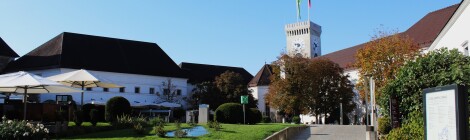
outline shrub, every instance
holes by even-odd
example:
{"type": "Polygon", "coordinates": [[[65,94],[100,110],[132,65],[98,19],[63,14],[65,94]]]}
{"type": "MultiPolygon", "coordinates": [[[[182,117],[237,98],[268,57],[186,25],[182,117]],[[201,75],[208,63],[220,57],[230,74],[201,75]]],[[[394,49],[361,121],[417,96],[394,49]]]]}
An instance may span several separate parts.
{"type": "Polygon", "coordinates": [[[217,131],[218,131],[222,128],[219,122],[215,121],[209,121],[207,124],[209,128],[213,128],[217,131]]]}
{"type": "Polygon", "coordinates": [[[224,123],[236,124],[237,123],[243,123],[243,112],[242,105],[241,105],[237,103],[226,103],[221,105],[216,109],[215,113],[215,117],[214,115],[216,121],[224,123]]]}
{"type": "Polygon", "coordinates": [[[164,127],[165,123],[165,120],[164,120],[158,116],[159,117],[154,118],[150,120],[150,125],[155,126],[163,125],[164,127]]]}
{"type": "Polygon", "coordinates": [[[145,130],[141,123],[138,123],[133,125],[133,129],[135,134],[140,134],[138,135],[143,134],[145,133],[145,130]]]}
{"type": "Polygon", "coordinates": [[[81,126],[81,125],[83,122],[83,112],[81,110],[78,110],[74,111],[74,121],[76,125],[77,126],[81,126]]]}
{"type": "Polygon", "coordinates": [[[97,126],[96,125],[98,121],[98,117],[99,111],[96,109],[91,109],[89,114],[90,118],[90,122],[91,122],[93,126],[97,126]]]}
{"type": "MultiPolygon", "coordinates": [[[[140,127],[147,127],[148,125],[145,117],[141,116],[136,117],[132,117],[129,115],[122,115],[117,117],[115,122],[112,123],[113,126],[117,128],[125,128],[134,127],[134,129],[140,129],[140,127]]],[[[141,130],[137,130],[135,131],[139,131],[141,130]]]]}
{"type": "Polygon", "coordinates": [[[299,124],[301,120],[299,116],[295,116],[292,118],[292,122],[296,124],[299,124]]]}
{"type": "Polygon", "coordinates": [[[105,115],[106,121],[112,122],[116,121],[117,116],[120,116],[126,114],[130,114],[131,109],[129,101],[125,98],[120,96],[118,96],[111,98],[106,104],[105,111],[105,115]]]}
{"type": "Polygon", "coordinates": [[[246,110],[246,123],[249,124],[255,124],[261,122],[262,116],[261,112],[257,109],[255,108],[251,108],[248,110],[246,110]]]}
{"type": "Polygon", "coordinates": [[[166,131],[164,130],[164,126],[165,125],[161,124],[157,126],[155,126],[155,132],[157,136],[162,137],[162,138],[166,136],[166,131]]]}
{"type": "Polygon", "coordinates": [[[174,133],[175,137],[177,138],[181,138],[186,137],[188,133],[184,130],[182,130],[181,125],[181,123],[179,121],[175,121],[176,129],[174,133]]]}
{"type": "Polygon", "coordinates": [[[216,121],[215,120],[212,124],[214,129],[217,131],[219,131],[222,127],[220,123],[216,121]]]}
{"type": "Polygon", "coordinates": [[[385,139],[397,140],[408,139],[424,139],[424,118],[421,112],[419,111],[415,111],[409,114],[408,116],[409,120],[405,121],[401,127],[400,128],[396,128],[391,130],[388,135],[385,136],[385,139]]]}
{"type": "Polygon", "coordinates": [[[0,139],[8,140],[11,139],[41,139],[46,138],[47,140],[49,131],[43,124],[32,124],[25,121],[8,120],[4,115],[2,118],[2,122],[0,126],[0,139]]]}
{"type": "Polygon", "coordinates": [[[424,135],[424,131],[420,130],[425,127],[423,123],[409,123],[410,120],[416,121],[423,118],[412,118],[416,115],[410,115],[411,112],[418,111],[421,115],[423,111],[423,89],[440,86],[454,84],[470,86],[470,78],[467,76],[470,75],[470,57],[464,55],[455,49],[453,50],[442,49],[437,51],[433,51],[423,56],[418,57],[416,60],[406,62],[404,66],[399,69],[394,79],[390,80],[383,89],[380,96],[378,96],[377,102],[383,109],[383,114],[389,114],[389,105],[390,97],[395,96],[399,102],[398,103],[400,115],[402,116],[401,128],[392,130],[389,135],[394,136],[404,136],[401,134],[407,134],[407,136],[416,135],[412,139],[418,139],[420,135],[424,135]],[[418,135],[417,132],[423,133],[418,135]],[[416,130],[420,127],[419,131],[416,130]]]}
{"type": "Polygon", "coordinates": [[[378,126],[378,131],[380,135],[384,135],[388,134],[391,130],[391,125],[390,118],[386,116],[382,117],[378,119],[378,123],[379,127],[378,126]]]}
{"type": "Polygon", "coordinates": [[[116,118],[116,121],[111,123],[114,127],[119,128],[128,128],[133,126],[133,118],[129,115],[121,115],[116,118]]]}
{"type": "Polygon", "coordinates": [[[269,116],[263,116],[262,119],[262,121],[260,122],[265,123],[271,123],[272,120],[271,119],[269,116]]]}

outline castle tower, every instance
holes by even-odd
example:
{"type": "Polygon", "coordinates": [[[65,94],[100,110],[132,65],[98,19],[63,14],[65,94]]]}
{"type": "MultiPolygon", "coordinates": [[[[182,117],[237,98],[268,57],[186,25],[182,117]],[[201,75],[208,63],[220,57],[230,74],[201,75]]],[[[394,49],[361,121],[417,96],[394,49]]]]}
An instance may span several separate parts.
{"type": "Polygon", "coordinates": [[[306,58],[313,58],[321,55],[321,38],[320,38],[322,30],[321,31],[321,26],[309,21],[302,21],[304,22],[299,22],[285,25],[285,30],[287,41],[286,50],[288,55],[292,57],[297,56],[303,57],[306,58]]]}

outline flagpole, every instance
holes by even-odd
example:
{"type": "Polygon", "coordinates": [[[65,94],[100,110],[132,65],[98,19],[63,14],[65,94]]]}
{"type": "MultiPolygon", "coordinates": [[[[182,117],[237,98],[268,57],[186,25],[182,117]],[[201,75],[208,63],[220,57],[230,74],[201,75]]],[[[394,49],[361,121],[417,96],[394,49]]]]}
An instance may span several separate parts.
{"type": "Polygon", "coordinates": [[[308,3],[308,22],[310,22],[310,11],[311,5],[311,1],[309,0],[308,3]]]}
{"type": "Polygon", "coordinates": [[[297,15],[296,20],[297,18],[297,22],[299,22],[299,14],[300,14],[299,10],[299,6],[298,2],[300,1],[296,0],[296,8],[297,10],[296,11],[297,15]]]}

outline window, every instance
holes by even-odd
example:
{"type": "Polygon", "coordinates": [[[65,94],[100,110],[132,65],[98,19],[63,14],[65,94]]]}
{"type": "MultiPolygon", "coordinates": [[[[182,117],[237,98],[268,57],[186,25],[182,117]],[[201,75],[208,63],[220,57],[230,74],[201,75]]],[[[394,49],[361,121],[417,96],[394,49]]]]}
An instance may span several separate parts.
{"type": "Polygon", "coordinates": [[[464,54],[465,56],[469,56],[468,42],[468,40],[463,43],[462,44],[463,49],[464,47],[464,54]]]}
{"type": "Polygon", "coordinates": [[[163,91],[163,95],[169,95],[169,91],[170,93],[169,89],[164,89],[163,91]]]}
{"type": "Polygon", "coordinates": [[[72,99],[71,95],[56,95],[56,102],[59,104],[68,104],[68,101],[71,101],[71,97],[72,99]]]}
{"type": "Polygon", "coordinates": [[[181,95],[182,91],[179,89],[177,89],[177,94],[178,96],[181,95]]]}
{"type": "Polygon", "coordinates": [[[104,93],[105,92],[109,92],[109,88],[103,88],[104,93]]]}
{"type": "Polygon", "coordinates": [[[155,94],[155,88],[150,88],[149,90],[149,94],[155,94]]]}
{"type": "Polygon", "coordinates": [[[135,87],[135,93],[140,93],[140,87],[135,87]]]}
{"type": "Polygon", "coordinates": [[[120,89],[119,87],[119,92],[124,93],[125,91],[125,87],[121,87],[120,89]]]}
{"type": "Polygon", "coordinates": [[[92,91],[92,88],[91,87],[87,87],[86,90],[88,91],[92,91]]]}

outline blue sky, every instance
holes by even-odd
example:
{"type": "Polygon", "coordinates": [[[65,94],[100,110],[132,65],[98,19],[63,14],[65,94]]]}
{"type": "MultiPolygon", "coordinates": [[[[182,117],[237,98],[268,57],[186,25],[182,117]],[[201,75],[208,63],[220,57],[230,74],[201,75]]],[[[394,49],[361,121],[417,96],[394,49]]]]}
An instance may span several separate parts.
{"type": "MultiPolygon", "coordinates": [[[[141,0],[137,1],[109,0],[54,1],[50,0],[32,1],[10,1],[0,0],[0,37],[8,43],[19,55],[23,55],[62,32],[70,32],[157,43],[177,64],[181,62],[188,62],[243,67],[254,75],[264,64],[274,61],[285,48],[286,44],[284,30],[284,24],[296,22],[296,11],[295,0],[284,0],[280,1],[266,0],[178,0],[141,0]]],[[[317,0],[312,0],[311,20],[322,26],[322,54],[326,54],[369,41],[375,29],[383,27],[392,30],[404,31],[428,13],[460,2],[460,0],[391,0],[387,1],[375,0],[345,0],[341,1],[317,0]]],[[[307,0],[303,0],[301,9],[303,20],[307,18],[307,0]]]]}

